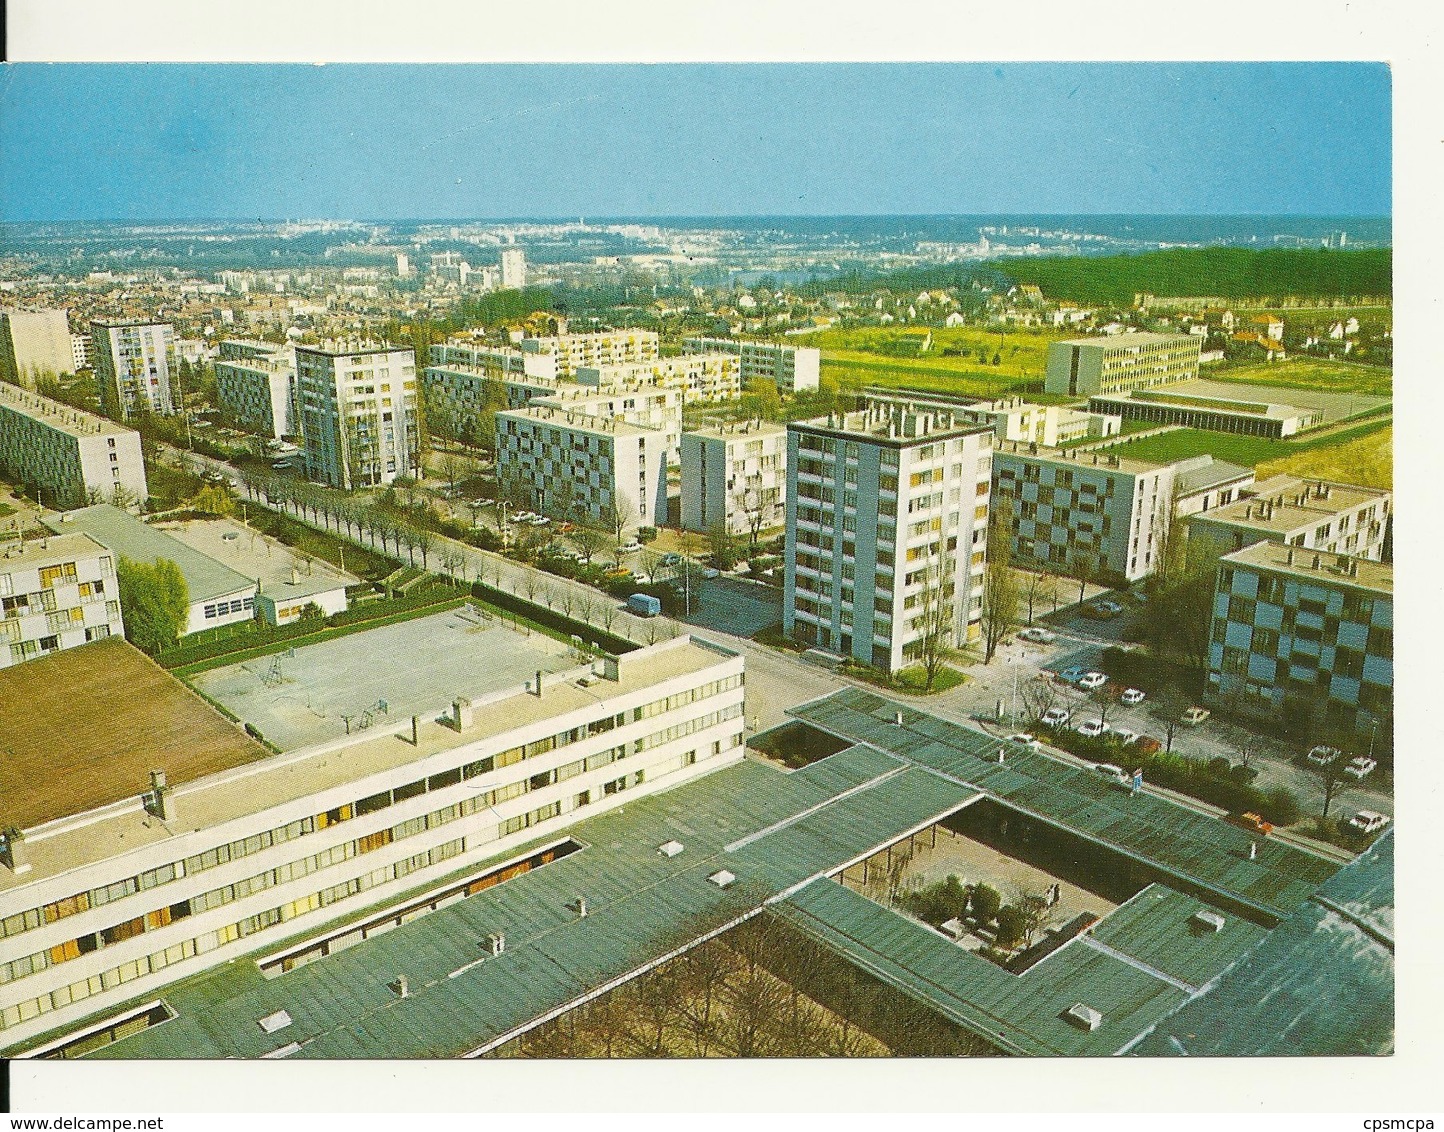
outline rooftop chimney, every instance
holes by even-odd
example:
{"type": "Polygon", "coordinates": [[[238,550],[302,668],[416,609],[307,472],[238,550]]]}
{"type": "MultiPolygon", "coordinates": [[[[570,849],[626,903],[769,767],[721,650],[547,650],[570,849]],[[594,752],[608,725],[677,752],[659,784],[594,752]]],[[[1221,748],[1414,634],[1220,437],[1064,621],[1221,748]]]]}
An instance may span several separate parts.
{"type": "Polygon", "coordinates": [[[487,938],[487,944],[489,952],[494,957],[499,956],[505,951],[505,937],[504,933],[492,933],[487,938]]]}
{"type": "Polygon", "coordinates": [[[459,732],[471,727],[473,719],[473,709],[470,699],[463,697],[456,697],[452,704],[452,724],[459,732]]]}
{"type": "Polygon", "coordinates": [[[176,816],[175,804],[170,789],[167,784],[166,773],[162,770],[151,770],[150,775],[150,792],[147,800],[146,809],[162,821],[173,821],[176,816]]]}
{"type": "Polygon", "coordinates": [[[388,986],[399,998],[407,998],[409,995],[409,980],[404,974],[398,976],[396,980],[388,986]]]}

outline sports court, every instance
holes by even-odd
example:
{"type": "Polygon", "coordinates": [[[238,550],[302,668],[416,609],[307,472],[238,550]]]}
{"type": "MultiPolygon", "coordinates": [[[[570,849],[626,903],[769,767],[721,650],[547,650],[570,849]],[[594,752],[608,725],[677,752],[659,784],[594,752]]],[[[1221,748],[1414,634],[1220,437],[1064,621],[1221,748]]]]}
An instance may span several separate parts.
{"type": "Polygon", "coordinates": [[[285,751],[300,748],[373,727],[404,722],[411,714],[438,716],[458,694],[472,698],[528,681],[538,669],[547,674],[573,668],[581,661],[568,644],[463,605],[454,610],[354,634],[208,671],[190,678],[193,685],[285,751]]]}

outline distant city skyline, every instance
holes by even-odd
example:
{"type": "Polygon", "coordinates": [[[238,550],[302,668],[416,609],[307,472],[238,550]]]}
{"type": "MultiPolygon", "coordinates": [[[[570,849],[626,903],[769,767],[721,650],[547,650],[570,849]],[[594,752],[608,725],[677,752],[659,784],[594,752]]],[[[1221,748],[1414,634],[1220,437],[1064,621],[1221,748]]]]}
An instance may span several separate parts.
{"type": "Polygon", "coordinates": [[[1056,214],[1391,216],[1391,93],[1388,67],[1369,63],[1000,64],[396,65],[7,65],[0,93],[0,221],[330,218],[601,217],[1056,214]]]}

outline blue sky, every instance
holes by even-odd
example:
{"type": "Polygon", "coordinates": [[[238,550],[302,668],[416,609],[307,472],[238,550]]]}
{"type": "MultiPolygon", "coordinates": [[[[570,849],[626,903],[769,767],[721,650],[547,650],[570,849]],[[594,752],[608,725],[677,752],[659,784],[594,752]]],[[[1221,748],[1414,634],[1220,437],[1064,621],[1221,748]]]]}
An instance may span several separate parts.
{"type": "Polygon", "coordinates": [[[0,220],[336,217],[340,218],[951,213],[1288,213],[1322,215],[1388,215],[1391,211],[1390,77],[1384,65],[1355,63],[627,65],[7,65],[0,80],[0,220]]]}

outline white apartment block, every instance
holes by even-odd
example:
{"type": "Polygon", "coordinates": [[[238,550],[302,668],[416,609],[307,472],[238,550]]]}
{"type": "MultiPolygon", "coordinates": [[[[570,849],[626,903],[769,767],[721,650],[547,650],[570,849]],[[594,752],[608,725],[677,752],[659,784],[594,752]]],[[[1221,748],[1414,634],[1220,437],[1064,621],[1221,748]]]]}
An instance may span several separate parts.
{"type": "Polygon", "coordinates": [[[680,457],[682,430],[682,392],[676,388],[643,387],[618,391],[603,391],[591,386],[560,382],[555,388],[531,400],[530,404],[556,407],[596,417],[619,420],[639,427],[656,430],[663,435],[668,461],[674,464],[680,457]]]}
{"type": "Polygon", "coordinates": [[[660,340],[656,332],[632,328],[565,334],[542,337],[523,337],[519,343],[521,350],[527,353],[555,358],[555,377],[578,381],[577,373],[580,368],[618,365],[656,360],[660,355],[660,340]]]}
{"type": "Polygon", "coordinates": [[[61,509],[81,506],[96,498],[139,505],[149,496],[139,434],[115,421],[91,414],[12,385],[0,384],[0,469],[17,482],[38,487],[46,504],[61,509]]]}
{"type": "Polygon", "coordinates": [[[40,378],[53,378],[63,373],[72,373],[76,368],[66,309],[15,310],[0,310],[0,380],[34,390],[40,378]]]}
{"type": "Polygon", "coordinates": [[[948,411],[961,418],[993,427],[997,440],[1037,444],[1050,447],[1089,437],[1105,438],[1118,435],[1121,430],[1122,417],[1025,402],[1020,398],[1005,398],[993,401],[974,400],[918,391],[865,387],[864,396],[870,401],[926,410],[930,408],[948,411]]]}
{"type": "Polygon", "coordinates": [[[300,434],[300,424],[295,403],[295,351],[293,346],[226,340],[220,344],[218,357],[214,364],[219,407],[225,416],[243,430],[276,439],[300,434]]]}
{"type": "Polygon", "coordinates": [[[92,368],[93,362],[92,340],[89,334],[73,334],[70,336],[73,367],[73,372],[77,373],[83,370],[92,368]]]}
{"type": "Polygon", "coordinates": [[[896,405],[873,403],[861,411],[788,425],[784,630],[795,640],[893,673],[919,661],[931,641],[955,648],[975,636],[981,615],[991,484],[992,429],[951,416],[946,410],[911,411],[896,405]]]}
{"type": "Polygon", "coordinates": [[[308,477],[347,490],[390,483],[399,476],[415,476],[419,471],[419,424],[417,414],[417,381],[413,350],[384,345],[327,344],[326,346],[296,346],[296,395],[308,477]]]}
{"type": "Polygon", "coordinates": [[[181,397],[172,388],[172,372],[177,363],[172,325],[166,323],[116,322],[98,320],[91,323],[94,371],[102,406],[107,414],[117,420],[129,420],[138,413],[147,412],[168,415],[176,410],[181,397]]]}
{"type": "Polygon", "coordinates": [[[507,289],[520,289],[525,287],[527,274],[525,254],[523,249],[513,247],[503,249],[500,254],[500,287],[507,289]]]}
{"type": "Polygon", "coordinates": [[[759,421],[683,433],[681,440],[681,526],[688,531],[709,532],[722,523],[730,534],[739,536],[776,527],[785,522],[787,489],[787,428],[759,421]]]}
{"type": "Polygon", "coordinates": [[[115,560],[110,550],[85,534],[70,534],[23,542],[13,542],[0,551],[0,669],[58,651],[124,633],[115,574],[115,560]]]}
{"type": "Polygon", "coordinates": [[[1373,561],[1384,561],[1393,495],[1387,490],[1280,474],[1255,484],[1230,505],[1188,518],[1189,543],[1208,547],[1212,554],[1225,555],[1263,540],[1306,550],[1347,555],[1373,561]]]}
{"type": "Polygon", "coordinates": [[[537,406],[496,414],[496,470],[503,491],[525,501],[536,510],[610,530],[619,511],[628,517],[623,529],[662,525],[667,519],[666,475],[668,460],[667,439],[662,432],[621,421],[549,406],[537,406]]]}
{"type": "Polygon", "coordinates": [[[642,362],[580,367],[575,372],[576,382],[609,391],[620,391],[653,388],[677,389],[681,392],[686,403],[737,399],[742,393],[739,359],[730,354],[712,353],[708,354],[690,354],[642,362]]]}
{"type": "Polygon", "coordinates": [[[1116,393],[1134,389],[1145,389],[1198,378],[1200,339],[1191,335],[1170,335],[1151,333],[1124,333],[1116,335],[1060,341],[1049,344],[1045,380],[1045,392],[1075,396],[1116,393]]]}
{"type": "Polygon", "coordinates": [[[446,342],[430,346],[428,350],[428,362],[430,366],[471,368],[501,377],[524,377],[553,382],[558,379],[557,354],[529,352],[510,346],[496,346],[454,338],[446,342]]]}
{"type": "MultiPolygon", "coordinates": [[[[41,752],[24,752],[25,794],[6,801],[20,835],[6,838],[0,876],[0,1046],[27,1048],[46,1034],[150,997],[163,985],[250,955],[267,976],[281,974],[580,848],[565,835],[572,824],[740,761],[743,756],[743,659],[685,636],[550,678],[541,688],[509,688],[470,700],[462,695],[411,720],[272,757],[237,734],[223,754],[204,759],[181,743],[114,758],[109,787],[80,808],[58,788],[41,752]]],[[[196,729],[213,728],[218,720],[196,700],[190,707],[196,729]]],[[[262,1028],[287,1024],[257,1009],[262,1028]]],[[[125,714],[124,688],[116,691],[116,715],[125,714]]],[[[476,959],[490,955],[483,935],[476,959]]]]}
{"type": "Polygon", "coordinates": [[[815,347],[800,347],[776,343],[707,337],[684,338],[683,347],[687,353],[729,353],[738,357],[743,386],[754,377],[773,381],[780,392],[786,394],[818,389],[820,379],[820,350],[815,347]]]}

